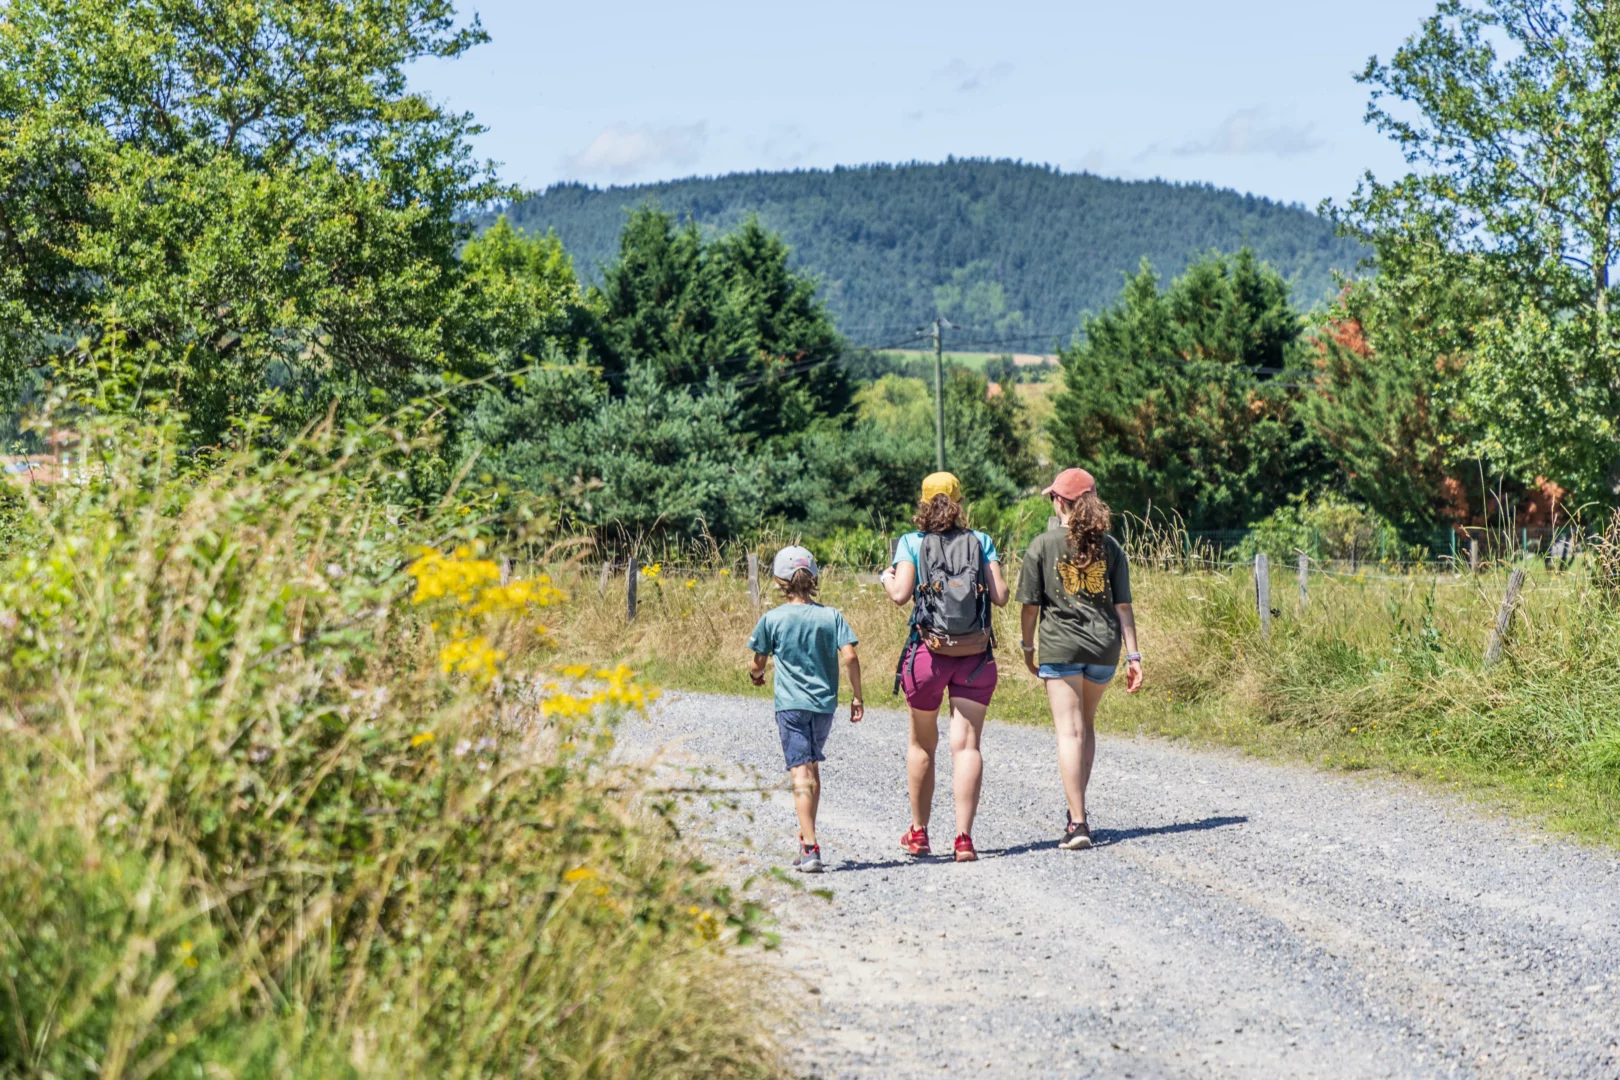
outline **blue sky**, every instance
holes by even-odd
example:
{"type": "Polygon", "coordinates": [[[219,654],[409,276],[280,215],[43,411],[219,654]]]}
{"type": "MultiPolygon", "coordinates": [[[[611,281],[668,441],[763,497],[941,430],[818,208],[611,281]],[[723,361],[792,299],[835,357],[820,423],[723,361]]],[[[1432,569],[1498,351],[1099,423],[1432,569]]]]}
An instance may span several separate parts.
{"type": "Polygon", "coordinates": [[[1395,148],[1363,124],[1366,90],[1351,78],[1373,53],[1386,58],[1433,9],[1433,1],[1214,0],[1131,3],[936,0],[930,3],[823,0],[815,4],[749,4],[694,0],[681,4],[617,2],[538,4],[521,0],[463,0],[462,13],[476,11],[494,40],[457,61],[418,64],[412,83],[453,108],[470,111],[488,128],[477,149],[502,164],[503,178],[534,188],[569,179],[603,185],[737,171],[973,156],[1017,158],[1110,176],[1200,181],[1313,206],[1324,197],[1344,198],[1368,167],[1383,176],[1404,170],[1395,148]]]}

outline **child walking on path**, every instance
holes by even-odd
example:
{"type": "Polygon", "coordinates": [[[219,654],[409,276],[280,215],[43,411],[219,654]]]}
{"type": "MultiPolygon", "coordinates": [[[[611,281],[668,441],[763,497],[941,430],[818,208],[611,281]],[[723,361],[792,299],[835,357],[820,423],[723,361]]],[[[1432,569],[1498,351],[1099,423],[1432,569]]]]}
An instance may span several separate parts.
{"type": "Polygon", "coordinates": [[[852,693],[850,722],[859,722],[864,714],[860,665],[856,649],[858,640],[840,611],[816,603],[819,571],[811,553],[803,547],[789,546],[776,553],[772,574],[786,601],[762,615],[747,643],[754,654],[748,671],[754,685],[763,685],[767,658],[775,657],[774,708],[787,768],[790,773],[799,825],[799,853],[793,865],[802,872],[820,873],[823,867],[816,831],[816,818],[821,790],[819,767],[837,706],[840,655],[848,669],[852,693]]]}

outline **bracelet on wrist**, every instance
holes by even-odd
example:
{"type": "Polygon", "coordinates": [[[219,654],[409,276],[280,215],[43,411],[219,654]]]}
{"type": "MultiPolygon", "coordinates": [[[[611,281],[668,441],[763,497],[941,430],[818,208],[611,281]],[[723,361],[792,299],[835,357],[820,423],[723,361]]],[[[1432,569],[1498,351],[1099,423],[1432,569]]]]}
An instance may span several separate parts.
{"type": "Polygon", "coordinates": [[[1024,653],[1034,653],[1036,650],[1035,646],[1027,644],[1021,643],[1021,648],[1024,653]]]}
{"type": "Polygon", "coordinates": [[[1127,662],[1141,662],[1142,658],[1142,654],[1138,653],[1128,653],[1125,658],[1127,662]]]}

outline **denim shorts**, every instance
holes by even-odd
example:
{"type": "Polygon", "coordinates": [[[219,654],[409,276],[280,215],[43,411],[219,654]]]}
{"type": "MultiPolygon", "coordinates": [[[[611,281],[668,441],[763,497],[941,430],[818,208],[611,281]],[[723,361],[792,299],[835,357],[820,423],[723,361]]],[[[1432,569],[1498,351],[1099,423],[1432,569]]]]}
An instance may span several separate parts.
{"type": "Polygon", "coordinates": [[[1044,680],[1069,678],[1079,676],[1094,684],[1106,685],[1114,676],[1118,666],[1079,663],[1063,664],[1052,664],[1042,663],[1038,669],[1038,677],[1044,680]]]}
{"type": "Polygon", "coordinates": [[[814,712],[805,710],[782,710],[775,713],[787,768],[791,769],[806,764],[825,760],[823,750],[832,725],[834,714],[814,712]]]}

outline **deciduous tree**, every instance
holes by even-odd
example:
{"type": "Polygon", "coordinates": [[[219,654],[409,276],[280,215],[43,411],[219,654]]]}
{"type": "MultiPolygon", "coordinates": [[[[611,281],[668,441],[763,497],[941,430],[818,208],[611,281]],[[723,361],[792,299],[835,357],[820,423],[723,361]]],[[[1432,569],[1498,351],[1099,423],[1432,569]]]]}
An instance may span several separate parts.
{"type": "Polygon", "coordinates": [[[1398,143],[1414,171],[1392,182],[1367,175],[1347,205],[1330,209],[1347,229],[1375,246],[1383,288],[1421,330],[1419,362],[1464,357],[1456,378],[1441,387],[1469,429],[1469,439],[1455,450],[1527,481],[1538,474],[1565,479],[1586,494],[1597,493],[1620,476],[1620,345],[1613,317],[1610,270],[1620,252],[1620,8],[1601,0],[1445,0],[1387,63],[1373,58],[1359,78],[1372,89],[1368,120],[1398,143]]]}

